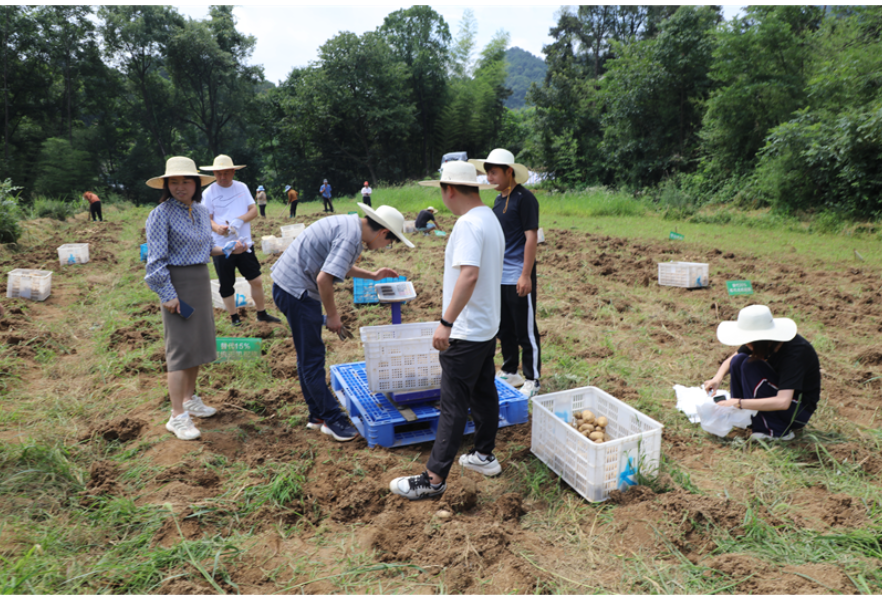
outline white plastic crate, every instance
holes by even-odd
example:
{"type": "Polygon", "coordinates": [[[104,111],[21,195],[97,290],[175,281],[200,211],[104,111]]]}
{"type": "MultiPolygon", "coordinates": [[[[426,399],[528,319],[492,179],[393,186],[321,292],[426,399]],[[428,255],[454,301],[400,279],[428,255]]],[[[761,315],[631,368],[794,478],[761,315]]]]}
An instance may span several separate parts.
{"type": "Polygon", "coordinates": [[[629,469],[653,477],[657,472],[660,460],[662,425],[607,393],[595,387],[584,387],[571,390],[537,396],[533,398],[531,451],[583,497],[593,503],[607,500],[611,491],[635,482],[634,476],[629,474],[629,469]],[[605,431],[613,438],[610,442],[596,443],[586,438],[569,425],[574,413],[588,408],[597,416],[606,416],[609,421],[605,431]]]}
{"type": "Polygon", "coordinates": [[[276,243],[276,236],[263,236],[261,239],[261,249],[263,253],[267,254],[271,254],[275,253],[276,243]]]}
{"type": "Polygon", "coordinates": [[[366,373],[370,390],[374,393],[382,393],[424,389],[435,389],[440,387],[441,371],[438,351],[432,347],[432,337],[440,322],[432,322],[366,327],[360,328],[361,339],[365,350],[366,373]]]}
{"type": "Polygon", "coordinates": [[[61,265],[76,264],[84,264],[89,262],[89,243],[77,243],[75,244],[66,244],[62,245],[57,248],[59,259],[61,265]]]}
{"type": "Polygon", "coordinates": [[[403,223],[403,233],[412,233],[416,232],[415,220],[405,220],[403,223]]]}
{"type": "Polygon", "coordinates": [[[7,298],[15,298],[17,297],[39,301],[43,301],[48,298],[51,292],[51,281],[52,271],[37,270],[31,269],[14,269],[8,273],[7,298]]]}
{"type": "Polygon", "coordinates": [[[283,238],[294,238],[305,230],[305,224],[301,223],[284,225],[280,227],[283,238]]]}
{"type": "Polygon", "coordinates": [[[282,253],[293,243],[294,239],[293,237],[281,237],[275,239],[275,249],[276,253],[282,253]]]}
{"type": "Polygon", "coordinates": [[[544,243],[546,240],[543,229],[540,226],[537,231],[537,243],[544,243]]]}
{"type": "MultiPolygon", "coordinates": [[[[237,277],[234,286],[234,294],[233,296],[236,308],[245,307],[254,307],[254,302],[251,293],[251,287],[249,282],[243,277],[237,277]]],[[[224,302],[220,295],[220,281],[215,279],[210,281],[212,298],[212,303],[214,308],[225,309],[224,302]]]]}
{"type": "Polygon", "coordinates": [[[658,279],[659,285],[688,288],[708,287],[708,280],[709,266],[705,263],[677,262],[670,262],[666,263],[658,263],[658,279]]]}

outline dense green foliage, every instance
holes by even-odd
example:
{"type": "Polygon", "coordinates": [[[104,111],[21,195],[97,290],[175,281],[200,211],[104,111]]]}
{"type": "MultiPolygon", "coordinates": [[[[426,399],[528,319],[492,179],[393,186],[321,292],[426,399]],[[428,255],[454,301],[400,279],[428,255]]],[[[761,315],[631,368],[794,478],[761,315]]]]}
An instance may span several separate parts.
{"type": "Polygon", "coordinates": [[[507,66],[507,76],[505,84],[512,91],[511,95],[504,103],[507,108],[511,109],[524,108],[527,91],[532,83],[541,83],[547,71],[547,66],[543,60],[518,47],[513,47],[506,50],[505,55],[507,66]]]}

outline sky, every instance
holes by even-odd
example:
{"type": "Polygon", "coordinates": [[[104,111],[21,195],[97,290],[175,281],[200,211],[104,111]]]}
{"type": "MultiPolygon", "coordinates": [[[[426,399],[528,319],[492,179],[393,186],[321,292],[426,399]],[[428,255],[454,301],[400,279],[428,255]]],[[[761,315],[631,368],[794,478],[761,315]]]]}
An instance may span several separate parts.
{"type": "MultiPolygon", "coordinates": [[[[292,68],[306,66],[318,58],[318,47],[341,31],[349,31],[359,35],[377,28],[388,14],[413,5],[344,5],[340,4],[308,5],[275,5],[254,3],[235,6],[233,11],[239,32],[255,36],[257,41],[250,64],[263,65],[266,79],[277,84],[286,79],[292,68]]],[[[544,59],[541,48],[552,41],[547,32],[557,23],[556,15],[561,8],[560,4],[520,5],[509,1],[502,5],[431,5],[434,10],[443,16],[455,39],[465,8],[472,8],[477,22],[477,50],[482,49],[500,28],[510,34],[510,46],[516,46],[544,59]]],[[[194,19],[208,18],[209,5],[175,5],[179,12],[194,19]]],[[[725,19],[730,19],[738,13],[740,7],[735,5],[723,5],[725,19]]]]}

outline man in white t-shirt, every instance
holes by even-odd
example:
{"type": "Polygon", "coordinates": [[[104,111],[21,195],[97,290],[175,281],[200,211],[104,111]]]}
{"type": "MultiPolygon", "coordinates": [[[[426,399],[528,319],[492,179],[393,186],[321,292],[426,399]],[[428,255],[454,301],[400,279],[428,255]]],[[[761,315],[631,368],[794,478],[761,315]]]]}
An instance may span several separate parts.
{"type": "Polygon", "coordinates": [[[202,202],[210,214],[214,244],[223,247],[230,242],[241,241],[249,250],[240,254],[214,256],[213,260],[220,286],[220,295],[234,327],[241,325],[235,295],[236,269],[249,282],[259,321],[279,324],[281,320],[266,313],[260,265],[254,253],[249,223],[258,215],[257,206],[247,186],[243,183],[235,180],[235,172],[246,165],[235,165],[228,155],[217,155],[211,167],[200,167],[201,170],[212,171],[217,181],[203,191],[202,202]]]}
{"type": "Polygon", "coordinates": [[[370,207],[372,206],[371,201],[372,188],[370,186],[368,181],[364,181],[364,186],[361,191],[363,199],[363,203],[370,207]]]}
{"type": "Polygon", "coordinates": [[[436,497],[446,490],[446,480],[461,442],[470,410],[475,426],[474,449],[460,456],[459,465],[491,477],[502,470],[493,453],[499,418],[499,401],[495,383],[495,341],[501,317],[501,284],[505,238],[498,220],[491,209],[482,202],[478,191],[494,187],[477,183],[475,167],[461,160],[446,163],[441,181],[422,181],[420,185],[441,187],[443,203],[458,218],[446,246],[443,282],[443,315],[433,337],[433,346],[439,351],[442,370],[440,412],[435,442],[425,471],[421,475],[398,477],[390,482],[390,491],[412,500],[436,497]]]}

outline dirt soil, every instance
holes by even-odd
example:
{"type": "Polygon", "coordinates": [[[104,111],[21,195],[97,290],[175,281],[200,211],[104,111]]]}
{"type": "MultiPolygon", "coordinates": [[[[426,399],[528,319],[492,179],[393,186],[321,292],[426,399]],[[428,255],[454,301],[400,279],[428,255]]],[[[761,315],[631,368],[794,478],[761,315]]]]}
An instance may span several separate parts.
{"type": "MultiPolygon", "coordinates": [[[[83,503],[102,495],[131,497],[138,505],[172,503],[179,515],[163,524],[152,543],[166,548],[180,540],[251,530],[257,540],[228,573],[241,593],[273,593],[297,559],[327,556],[320,537],[356,531],[352,547],[338,550],[345,553],[375,552],[379,562],[421,566],[416,583],[441,582],[445,593],[521,594],[548,591],[539,585],[554,573],[580,579],[580,562],[530,517],[549,509],[539,497],[531,499],[507,490],[513,478],[532,464],[529,423],[499,430],[496,452],[505,470],[493,481],[454,468],[441,499],[412,503],[387,491],[392,477],[419,473],[432,445],[368,449],[363,438],[342,446],[305,427],[306,410],[298,380],[296,357],[286,326],[257,325],[250,309],[241,335],[274,341],[264,357],[277,385],[250,391],[219,374],[198,383],[205,403],[219,408],[218,416],[197,422],[204,435],[194,442],[180,442],[164,430],[168,404],[160,396],[146,401],[122,418],[77,424],[82,444],[118,443],[162,470],[158,476],[135,486],[118,478],[126,466],[105,460],[92,464],[83,503]],[[241,463],[254,470],[271,463],[295,463],[309,458],[303,501],[281,508],[266,506],[244,523],[194,517],[198,507],[211,506],[217,497],[231,492],[228,472],[211,465],[241,463]],[[281,527],[309,521],[297,536],[280,537],[281,527]]],[[[767,303],[775,314],[798,314],[803,320],[821,323],[831,339],[842,329],[851,336],[833,343],[850,361],[823,362],[825,418],[879,428],[882,346],[872,340],[882,329],[882,278],[876,270],[857,268],[829,270],[793,255],[777,261],[741,254],[579,232],[549,226],[539,252],[541,334],[544,345],[554,344],[601,373],[590,382],[626,402],[638,402],[642,383],[632,373],[610,374],[599,368],[607,360],[641,361],[638,351],[650,339],[658,347],[705,353],[710,360],[676,376],[678,382],[701,382],[728,353],[714,338],[715,325],[757,299],[767,303]],[[712,288],[688,291],[657,286],[657,262],[670,260],[712,262],[712,288]],[[753,279],[756,299],[729,297],[719,293],[725,279],[753,279]],[[608,333],[614,343],[601,343],[608,333]]],[[[750,491],[732,490],[732,499],[720,498],[705,485],[734,450],[703,442],[682,424],[664,432],[662,451],[668,460],[691,473],[701,495],[671,483],[663,494],[641,485],[611,496],[610,503],[597,507],[572,498],[590,514],[580,535],[595,541],[597,552],[620,556],[669,554],[671,545],[691,562],[742,581],[733,591],[743,594],[855,593],[851,580],[838,565],[773,565],[751,556],[715,555],[717,530],[744,536],[745,504],[737,500],[750,491]]],[[[1,352],[23,359],[22,376],[41,372],[34,361],[38,346],[74,355],[83,341],[41,331],[41,321],[75,307],[82,294],[66,287],[63,269],[47,304],[10,301],[0,323],[1,352]]],[[[400,247],[362,255],[361,267],[392,266],[414,283],[419,298],[401,309],[404,322],[433,321],[440,315],[444,239],[416,236],[419,252],[400,247]]],[[[145,320],[159,312],[154,305],[126,307],[132,321],[111,334],[110,345],[122,355],[135,353],[115,383],[138,390],[163,385],[162,327],[145,320]],[[154,346],[153,356],[141,357],[135,352],[154,346]]],[[[804,489],[788,515],[759,514],[772,526],[792,523],[821,532],[843,531],[866,524],[867,509],[852,497],[816,486],[804,489]]],[[[114,285],[100,277],[108,270],[141,270],[134,252],[115,244],[119,224],[89,224],[92,288],[114,285]]],[[[876,477],[882,470],[882,461],[861,438],[831,445],[823,457],[806,452],[806,460],[852,466],[876,477]]],[[[337,302],[349,329],[386,322],[385,310],[352,305],[352,282],[337,286],[337,302]]],[[[57,239],[24,253],[0,254],[0,268],[57,268],[57,239]]],[[[325,332],[329,365],[364,360],[357,339],[344,342],[325,332]]],[[[199,576],[168,581],[158,592],[166,594],[202,594],[215,592],[199,576]]],[[[604,562],[594,581],[620,593],[624,563],[604,562]]],[[[341,590],[325,578],[295,590],[323,595],[341,590]]],[[[256,222],[253,237],[277,232],[282,218],[256,222]]],[[[277,259],[257,252],[265,269],[277,259]]],[[[453,227],[453,218],[439,217],[442,227],[453,227]]],[[[654,385],[669,391],[672,381],[659,381],[654,385]]],[[[266,482],[255,473],[253,484],[266,482]]]]}

